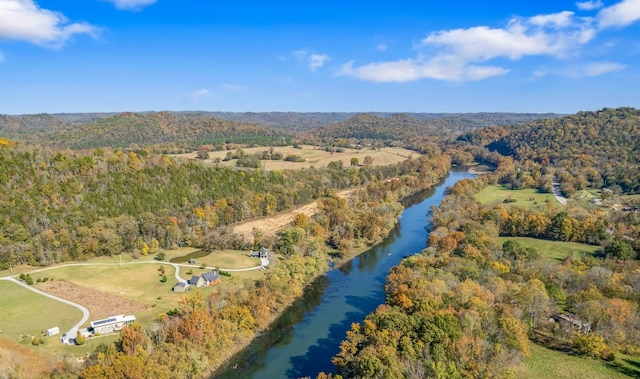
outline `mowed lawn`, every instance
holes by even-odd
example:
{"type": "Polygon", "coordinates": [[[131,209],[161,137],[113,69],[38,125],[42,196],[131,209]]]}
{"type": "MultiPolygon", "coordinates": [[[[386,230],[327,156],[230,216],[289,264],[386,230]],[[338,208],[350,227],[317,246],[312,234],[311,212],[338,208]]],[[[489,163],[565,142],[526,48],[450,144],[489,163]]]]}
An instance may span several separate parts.
{"type": "Polygon", "coordinates": [[[531,351],[530,356],[525,358],[523,363],[515,372],[513,378],[542,379],[611,379],[636,378],[640,377],[640,359],[632,357],[618,355],[616,361],[611,363],[600,360],[569,355],[561,352],[555,351],[533,343],[530,343],[531,351]]]}
{"type": "MultiPolygon", "coordinates": [[[[28,290],[15,283],[2,280],[0,284],[0,328],[3,336],[14,341],[20,341],[20,335],[41,336],[44,330],[58,326],[62,334],[82,319],[82,312],[78,309],[69,305],[59,302],[28,290]]],[[[60,335],[47,338],[59,341],[60,335]]]]}
{"type": "MultiPolygon", "coordinates": [[[[381,166],[395,164],[403,161],[411,157],[417,157],[421,155],[414,151],[406,149],[394,147],[386,147],[378,150],[364,149],[356,149],[344,148],[342,152],[337,152],[333,153],[325,151],[318,147],[303,144],[302,149],[295,148],[291,146],[279,147],[274,147],[274,152],[281,152],[285,158],[288,155],[297,155],[305,159],[305,162],[292,162],[281,160],[266,160],[260,161],[266,170],[297,169],[308,168],[312,166],[317,167],[326,167],[331,161],[342,161],[345,166],[350,166],[352,158],[358,158],[360,166],[362,165],[366,156],[373,158],[373,165],[381,166]]],[[[213,151],[209,153],[209,159],[201,161],[205,163],[213,165],[216,159],[223,160],[229,151],[235,153],[236,150],[228,150],[223,151],[213,151]]],[[[243,148],[244,154],[251,155],[256,153],[260,153],[270,149],[267,147],[256,147],[252,148],[243,148]]],[[[189,159],[196,159],[196,153],[189,153],[185,154],[179,154],[174,156],[189,159]]],[[[229,160],[231,161],[220,162],[220,166],[236,166],[236,160],[229,160]]]]}
{"type": "Polygon", "coordinates": [[[215,250],[208,255],[197,259],[197,264],[205,264],[205,265],[222,269],[237,269],[248,268],[258,266],[262,263],[259,258],[253,258],[247,255],[249,252],[234,250],[215,250]]]}
{"type": "Polygon", "coordinates": [[[506,240],[513,240],[519,243],[523,247],[528,247],[536,249],[539,253],[548,258],[558,260],[563,260],[568,254],[575,258],[581,257],[584,255],[592,255],[599,251],[601,246],[597,246],[580,243],[572,242],[552,241],[540,239],[524,237],[497,237],[497,243],[501,246],[506,240]]]}
{"type": "Polygon", "coordinates": [[[548,202],[553,208],[561,209],[562,205],[556,200],[552,193],[541,193],[534,189],[513,190],[509,189],[503,185],[489,185],[476,194],[476,200],[483,204],[501,203],[506,207],[517,206],[535,210],[545,210],[548,202]],[[503,202],[507,199],[516,200],[512,202],[503,202]]]}

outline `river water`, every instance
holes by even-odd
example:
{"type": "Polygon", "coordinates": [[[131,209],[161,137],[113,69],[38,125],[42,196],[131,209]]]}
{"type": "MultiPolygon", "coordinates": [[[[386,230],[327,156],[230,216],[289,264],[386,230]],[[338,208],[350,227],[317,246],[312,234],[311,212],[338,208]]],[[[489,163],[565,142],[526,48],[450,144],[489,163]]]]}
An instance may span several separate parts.
{"type": "Polygon", "coordinates": [[[256,339],[248,348],[232,359],[226,369],[211,378],[266,379],[315,377],[318,372],[336,372],[331,359],[339,350],[340,343],[344,338],[352,323],[362,321],[366,315],[374,311],[385,299],[384,282],[389,270],[407,256],[423,250],[426,245],[429,218],[427,214],[432,206],[437,206],[443,198],[446,187],[451,186],[461,179],[473,177],[473,175],[462,171],[452,171],[445,181],[434,189],[424,192],[409,199],[396,227],[384,242],[339,268],[331,270],[306,288],[304,296],[293,304],[268,331],[256,339]]]}

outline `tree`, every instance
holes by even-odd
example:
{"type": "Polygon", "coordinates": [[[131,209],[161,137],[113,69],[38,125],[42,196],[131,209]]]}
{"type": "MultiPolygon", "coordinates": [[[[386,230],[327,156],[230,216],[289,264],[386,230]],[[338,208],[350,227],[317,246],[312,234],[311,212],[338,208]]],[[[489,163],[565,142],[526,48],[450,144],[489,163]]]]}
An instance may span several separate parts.
{"type": "Polygon", "coordinates": [[[355,157],[352,157],[350,161],[352,167],[353,166],[358,166],[359,164],[359,158],[355,157]]]}
{"type": "Polygon", "coordinates": [[[635,256],[635,252],[630,244],[622,241],[615,241],[609,245],[605,247],[604,251],[606,256],[612,258],[626,260],[633,258],[635,256]]]}

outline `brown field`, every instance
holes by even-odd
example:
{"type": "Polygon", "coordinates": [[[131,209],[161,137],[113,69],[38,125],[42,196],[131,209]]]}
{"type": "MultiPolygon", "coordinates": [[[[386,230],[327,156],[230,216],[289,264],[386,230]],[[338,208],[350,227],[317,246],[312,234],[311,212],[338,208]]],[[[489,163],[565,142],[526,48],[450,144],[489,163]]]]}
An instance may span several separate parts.
{"type": "MultiPolygon", "coordinates": [[[[351,158],[358,158],[360,164],[363,164],[365,156],[370,156],[374,159],[372,164],[382,166],[399,163],[409,158],[420,156],[417,152],[401,148],[391,147],[386,147],[379,150],[363,149],[355,149],[345,148],[343,153],[333,153],[327,152],[315,146],[303,145],[301,150],[291,146],[281,147],[276,147],[273,151],[282,153],[285,157],[288,155],[298,155],[304,158],[306,162],[290,162],[282,160],[275,161],[267,160],[261,161],[265,170],[298,169],[313,167],[326,167],[330,162],[341,160],[345,166],[351,165],[351,158]]],[[[209,153],[209,159],[201,161],[207,164],[214,165],[215,158],[224,159],[229,151],[235,152],[235,150],[227,150],[223,151],[214,151],[209,153]]],[[[269,148],[267,147],[243,148],[242,150],[247,154],[261,153],[269,148]]],[[[190,159],[195,159],[196,155],[195,152],[192,153],[174,155],[172,156],[190,159]]],[[[237,160],[231,160],[224,162],[220,162],[220,166],[235,166],[237,160]]]]}
{"type": "MultiPolygon", "coordinates": [[[[244,236],[246,241],[252,241],[253,237],[252,233],[254,228],[262,231],[264,235],[273,235],[278,231],[291,224],[298,213],[303,213],[310,217],[318,212],[317,202],[313,202],[290,211],[285,212],[255,220],[250,221],[238,224],[233,227],[233,231],[244,236]]],[[[337,195],[343,197],[349,197],[356,189],[349,189],[338,192],[337,195]]]]}
{"type": "Polygon", "coordinates": [[[48,293],[83,305],[88,309],[92,320],[105,318],[119,314],[133,314],[146,308],[146,305],[136,301],[95,289],[89,288],[65,281],[49,281],[45,283],[38,284],[37,288],[48,293]]]}
{"type": "Polygon", "coordinates": [[[39,352],[34,349],[16,343],[6,338],[0,337],[0,377],[17,378],[34,378],[41,377],[46,373],[50,372],[53,367],[54,363],[50,357],[46,354],[39,352]]]}

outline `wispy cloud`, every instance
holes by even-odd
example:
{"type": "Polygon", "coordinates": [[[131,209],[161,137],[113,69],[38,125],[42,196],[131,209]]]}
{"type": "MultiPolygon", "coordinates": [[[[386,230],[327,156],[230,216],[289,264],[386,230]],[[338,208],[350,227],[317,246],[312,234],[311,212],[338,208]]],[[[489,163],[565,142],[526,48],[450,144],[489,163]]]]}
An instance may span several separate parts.
{"type": "MultiPolygon", "coordinates": [[[[571,11],[537,15],[530,17],[514,17],[503,27],[476,26],[464,29],[443,30],[431,33],[416,46],[416,56],[391,61],[375,62],[358,65],[353,60],[344,64],[337,75],[351,76],[361,80],[376,82],[407,82],[422,79],[432,79],[450,81],[474,81],[507,74],[512,70],[505,61],[515,61],[534,56],[544,56],[560,60],[580,57],[584,47],[592,41],[601,29],[626,26],[640,19],[640,0],[624,0],[614,5],[603,8],[593,17],[582,17],[571,11]]],[[[622,64],[602,63],[585,66],[581,72],[584,76],[593,76],[625,68],[622,64]]],[[[591,10],[603,7],[599,0],[575,3],[580,10],[591,10]]]]}
{"type": "Polygon", "coordinates": [[[577,2],[576,1],[576,6],[579,10],[583,10],[588,11],[602,8],[605,5],[599,0],[589,0],[591,1],[577,2]]]}
{"type": "Polygon", "coordinates": [[[309,68],[312,72],[319,68],[324,66],[324,64],[331,58],[327,55],[321,54],[311,54],[307,59],[309,64],[309,68]]]}
{"type": "Polygon", "coordinates": [[[292,52],[293,55],[299,62],[303,62],[307,64],[310,71],[314,72],[319,68],[323,67],[328,60],[330,60],[329,56],[325,54],[321,54],[313,53],[308,50],[304,49],[300,49],[292,52]]]}
{"type": "Polygon", "coordinates": [[[609,7],[604,8],[598,12],[597,17],[599,28],[618,28],[627,26],[640,19],[640,0],[623,0],[623,1],[609,7]]]}
{"type": "Polygon", "coordinates": [[[222,88],[225,90],[232,92],[237,92],[242,91],[247,89],[247,87],[241,85],[233,84],[222,84],[221,87],[222,88]]]}
{"type": "Polygon", "coordinates": [[[388,47],[387,45],[383,43],[379,43],[376,47],[377,50],[385,52],[383,51],[385,51],[389,48],[388,47]]]}
{"type": "Polygon", "coordinates": [[[602,75],[608,73],[625,70],[626,65],[614,62],[593,62],[587,64],[583,67],[575,71],[579,76],[583,76],[592,77],[602,75]]]}
{"type": "Polygon", "coordinates": [[[112,3],[117,9],[133,11],[138,11],[147,6],[154,4],[157,0],[102,0],[112,3]]]}
{"type": "Polygon", "coordinates": [[[200,89],[190,93],[187,98],[191,101],[189,102],[195,103],[206,97],[212,96],[212,92],[208,89],[200,89]]]}
{"type": "Polygon", "coordinates": [[[75,34],[85,34],[96,38],[99,32],[99,28],[84,22],[70,23],[66,17],[61,13],[41,8],[32,0],[0,0],[0,39],[24,41],[41,46],[55,49],[60,48],[75,34]]]}

